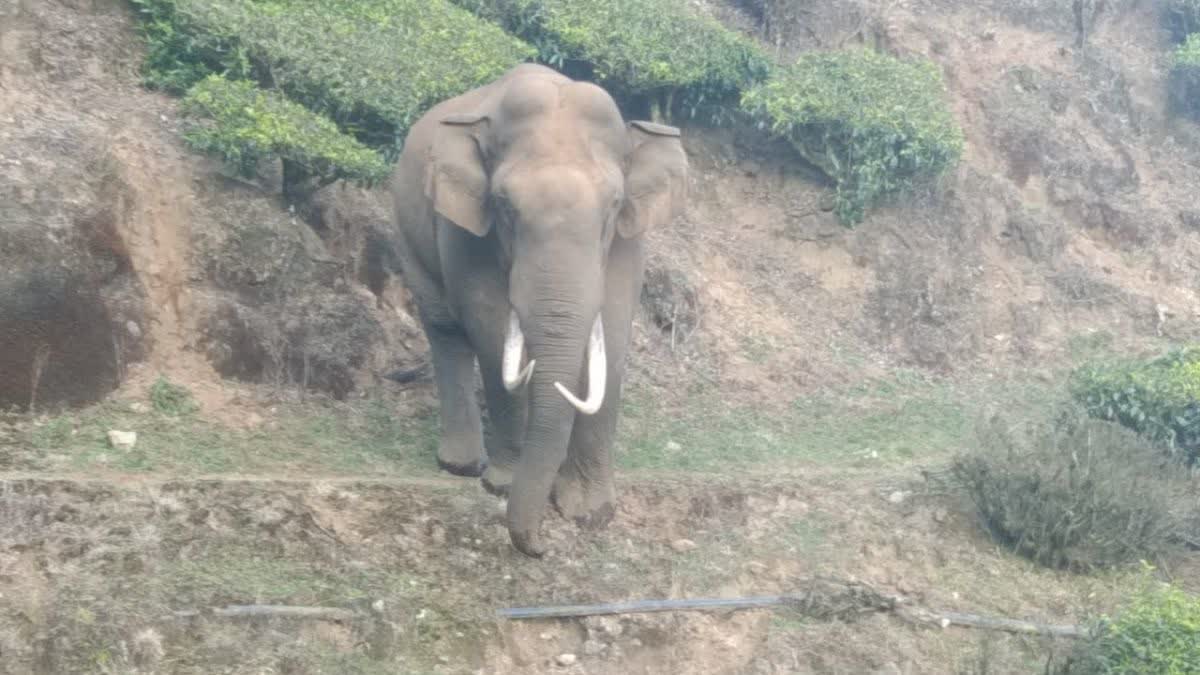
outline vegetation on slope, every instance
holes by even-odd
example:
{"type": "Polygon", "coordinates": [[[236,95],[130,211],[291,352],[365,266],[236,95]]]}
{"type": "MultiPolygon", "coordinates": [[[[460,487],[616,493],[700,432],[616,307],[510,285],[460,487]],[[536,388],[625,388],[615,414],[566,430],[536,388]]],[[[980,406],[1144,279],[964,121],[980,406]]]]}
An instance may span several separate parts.
{"type": "Polygon", "coordinates": [[[231,81],[217,75],[211,75],[192,86],[183,102],[183,111],[196,120],[185,133],[185,137],[195,149],[220,156],[247,178],[255,175],[259,161],[265,157],[277,157],[310,175],[319,177],[327,183],[343,177],[370,184],[382,180],[388,172],[388,166],[379,154],[340,131],[333,122],[273,92],[265,91],[247,80],[231,81]]]}
{"type": "Polygon", "coordinates": [[[793,66],[777,70],[769,80],[745,92],[741,106],[764,126],[790,140],[800,154],[837,182],[836,211],[845,224],[860,223],[866,210],[882,197],[944,172],[960,158],[965,138],[944,101],[944,85],[938,68],[927,61],[905,61],[868,50],[805,53],[793,66]]]}
{"type": "Polygon", "coordinates": [[[541,59],[556,68],[579,69],[620,96],[639,96],[673,98],[670,113],[678,110],[694,115],[700,107],[733,101],[742,89],[766,77],[771,61],[757,45],[710,18],[694,13],[686,4],[656,0],[613,0],[605,3],[588,0],[454,0],[461,5],[497,22],[537,46],[541,59]]]}
{"type": "Polygon", "coordinates": [[[512,66],[534,56],[533,48],[444,0],[260,0],[135,0],[140,7],[149,44],[147,83],[180,92],[211,72],[252,79],[269,88],[278,88],[294,100],[329,117],[364,142],[375,147],[398,147],[409,125],[431,105],[495,78],[512,66]]]}
{"type": "Polygon", "coordinates": [[[1194,119],[1200,120],[1200,33],[1193,33],[1174,52],[1170,74],[1169,89],[1171,100],[1171,105],[1174,110],[1194,119]]]}
{"type": "Polygon", "coordinates": [[[1200,672],[1200,599],[1170,585],[1155,584],[1141,590],[1130,605],[1114,619],[1102,619],[1097,625],[1094,636],[1080,645],[1069,672],[1092,675],[1194,675],[1200,672]]]}
{"type": "Polygon", "coordinates": [[[1163,469],[1159,454],[1144,439],[1116,424],[1090,418],[1080,411],[1070,410],[1066,414],[1040,425],[1012,428],[1001,418],[994,418],[979,426],[976,446],[955,460],[954,471],[991,534],[1005,545],[1036,562],[1052,567],[1085,570],[1109,567],[1152,557],[1168,550],[1179,527],[1172,513],[1172,475],[1163,469]]]}
{"type": "Polygon", "coordinates": [[[1195,463],[1200,456],[1200,346],[1175,351],[1156,359],[1085,366],[1071,376],[1071,393],[1094,417],[1117,422],[1159,443],[1188,463],[1195,463]]]}

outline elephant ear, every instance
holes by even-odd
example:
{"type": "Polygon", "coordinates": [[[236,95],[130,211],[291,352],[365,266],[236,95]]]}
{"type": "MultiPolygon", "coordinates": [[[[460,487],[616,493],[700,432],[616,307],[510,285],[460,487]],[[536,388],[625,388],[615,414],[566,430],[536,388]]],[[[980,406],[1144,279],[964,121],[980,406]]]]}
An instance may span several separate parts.
{"type": "Polygon", "coordinates": [[[618,233],[625,238],[638,237],[650,228],[665,225],[684,210],[686,201],[688,162],[680,140],[680,129],[644,121],[632,121],[628,126],[631,151],[625,179],[626,200],[617,223],[618,233]]]}
{"type": "Polygon", "coordinates": [[[424,191],[439,215],[481,238],[488,233],[491,224],[486,209],[488,180],[477,135],[479,126],[488,122],[487,116],[471,114],[451,114],[440,121],[426,167],[424,191]]]}

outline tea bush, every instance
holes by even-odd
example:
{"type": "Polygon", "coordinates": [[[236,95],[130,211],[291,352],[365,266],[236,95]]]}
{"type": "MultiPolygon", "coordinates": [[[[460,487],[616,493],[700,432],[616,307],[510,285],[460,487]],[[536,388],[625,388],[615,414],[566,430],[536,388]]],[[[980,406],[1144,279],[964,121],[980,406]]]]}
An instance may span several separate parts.
{"type": "Polygon", "coordinates": [[[346,177],[368,184],[385,178],[389,168],[380,155],[339,130],[333,122],[273,92],[264,91],[248,80],[231,81],[217,75],[211,75],[193,86],[183,100],[183,112],[192,119],[184,137],[196,149],[218,155],[245,176],[254,176],[260,158],[277,157],[296,166],[306,174],[328,181],[346,177]]]}
{"type": "Polygon", "coordinates": [[[1163,4],[1163,18],[1174,39],[1178,42],[1182,42],[1189,36],[1200,31],[1200,0],[1166,0],[1163,4]]]}
{"type": "Polygon", "coordinates": [[[1051,567],[1084,570],[1114,566],[1153,556],[1170,548],[1180,527],[1170,502],[1178,483],[1162,465],[1164,459],[1146,440],[1116,424],[1087,417],[1083,411],[1073,409],[1046,423],[1010,428],[998,417],[978,426],[978,446],[955,459],[953,474],[969,495],[985,525],[998,541],[1032,560],[1051,567]]]}
{"type": "Polygon", "coordinates": [[[610,0],[602,3],[591,0],[454,0],[484,17],[496,20],[513,33],[536,45],[542,60],[561,69],[576,61],[586,65],[593,78],[620,96],[675,96],[676,108],[694,115],[701,106],[735,100],[741,89],[765,78],[772,66],[769,57],[751,41],[724,27],[718,21],[690,10],[686,4],[670,0],[610,0]]]}
{"type": "Polygon", "coordinates": [[[805,53],[793,66],[776,70],[771,78],[743,93],[741,107],[763,126],[788,139],[802,156],[825,172],[836,184],[836,212],[844,224],[860,223],[866,210],[882,197],[942,173],[956,163],[963,151],[964,137],[943,98],[946,89],[937,67],[928,61],[906,61],[868,50],[805,53]]]}
{"type": "Polygon", "coordinates": [[[1072,396],[1094,417],[1119,423],[1158,443],[1186,462],[1194,464],[1200,456],[1200,346],[1174,351],[1157,359],[1081,367],[1072,374],[1070,384],[1072,396]]]}
{"type": "Polygon", "coordinates": [[[491,80],[518,63],[535,57],[533,47],[444,0],[136,0],[147,27],[143,29],[150,43],[149,80],[176,88],[213,72],[229,72],[233,78],[251,77],[268,88],[278,88],[298,102],[327,116],[368,144],[381,147],[398,146],[409,125],[433,104],[491,80]]]}
{"type": "Polygon", "coordinates": [[[1168,87],[1170,94],[1172,108],[1176,111],[1200,121],[1200,32],[1190,35],[1184,43],[1175,49],[1168,87]]]}
{"type": "Polygon", "coordinates": [[[1103,618],[1094,625],[1091,637],[1078,645],[1065,672],[1085,675],[1200,675],[1200,599],[1173,586],[1157,584],[1140,590],[1130,605],[1113,619],[1103,618]]]}

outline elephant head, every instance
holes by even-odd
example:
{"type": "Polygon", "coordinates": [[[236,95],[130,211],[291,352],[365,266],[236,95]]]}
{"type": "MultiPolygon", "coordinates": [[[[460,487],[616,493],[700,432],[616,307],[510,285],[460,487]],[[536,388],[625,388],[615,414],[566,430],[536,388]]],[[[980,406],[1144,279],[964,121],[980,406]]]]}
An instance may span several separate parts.
{"type": "Polygon", "coordinates": [[[668,223],[685,205],[687,162],[677,128],[646,122],[625,123],[611,96],[594,84],[573,81],[545,68],[529,66],[517,69],[470,112],[442,115],[426,164],[425,192],[439,216],[478,237],[489,238],[508,278],[509,315],[503,362],[504,384],[511,390],[528,387],[529,414],[522,451],[509,494],[508,525],[515,546],[526,553],[537,554],[536,534],[555,474],[565,459],[575,414],[592,415],[604,406],[607,382],[606,341],[601,311],[605,304],[606,270],[615,237],[636,241],[650,228],[668,223]]]}

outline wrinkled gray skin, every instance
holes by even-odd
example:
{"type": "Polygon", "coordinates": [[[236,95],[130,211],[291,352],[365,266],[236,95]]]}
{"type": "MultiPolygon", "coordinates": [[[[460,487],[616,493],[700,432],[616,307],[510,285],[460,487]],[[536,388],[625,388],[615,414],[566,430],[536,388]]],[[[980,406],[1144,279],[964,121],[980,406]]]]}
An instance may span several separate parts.
{"type": "Polygon", "coordinates": [[[612,451],[632,318],[642,285],[645,231],[667,223],[684,208],[687,162],[676,128],[642,122],[625,123],[611,97],[594,84],[574,81],[546,67],[528,64],[514,68],[496,81],[435,106],[412,127],[391,182],[401,266],[430,343],[441,410],[440,467],[457,475],[480,475],[489,492],[508,495],[507,522],[514,547],[530,556],[545,552],[537,534],[545,506],[550,497],[562,515],[590,528],[606,525],[615,514],[612,451]],[[602,317],[607,365],[603,404],[595,414],[583,415],[554,387],[557,381],[581,400],[588,394],[588,339],[598,312],[602,317]],[[521,366],[536,360],[530,380],[508,392],[500,372],[510,314],[514,309],[526,344],[521,366]],[[477,357],[482,373],[494,440],[485,454],[472,370],[477,357]]]}

